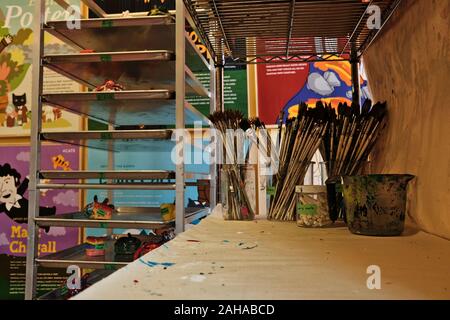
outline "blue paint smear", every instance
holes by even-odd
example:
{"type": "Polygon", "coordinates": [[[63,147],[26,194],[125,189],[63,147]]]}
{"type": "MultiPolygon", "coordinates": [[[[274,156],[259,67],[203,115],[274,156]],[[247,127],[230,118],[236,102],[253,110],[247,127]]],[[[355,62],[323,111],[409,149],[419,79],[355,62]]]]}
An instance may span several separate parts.
{"type": "Polygon", "coordinates": [[[143,259],[139,259],[140,262],[150,267],[154,267],[158,266],[169,267],[175,265],[175,263],[167,262],[162,262],[162,263],[150,261],[144,261],[143,259]]]}

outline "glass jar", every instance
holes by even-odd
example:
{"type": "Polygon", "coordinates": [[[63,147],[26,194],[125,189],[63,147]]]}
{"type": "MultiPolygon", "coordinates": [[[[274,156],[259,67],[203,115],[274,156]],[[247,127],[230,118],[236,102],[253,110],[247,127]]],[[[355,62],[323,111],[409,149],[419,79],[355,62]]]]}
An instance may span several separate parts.
{"type": "Polygon", "coordinates": [[[301,186],[296,186],[296,190],[297,204],[296,208],[297,212],[297,225],[303,227],[324,227],[332,224],[332,221],[329,216],[327,198],[327,190],[326,186],[309,185],[307,186],[303,185],[301,186]]]}
{"type": "Polygon", "coordinates": [[[257,190],[256,177],[256,165],[223,165],[221,171],[221,201],[223,209],[223,216],[225,220],[254,220],[256,209],[256,194],[257,190]]]}

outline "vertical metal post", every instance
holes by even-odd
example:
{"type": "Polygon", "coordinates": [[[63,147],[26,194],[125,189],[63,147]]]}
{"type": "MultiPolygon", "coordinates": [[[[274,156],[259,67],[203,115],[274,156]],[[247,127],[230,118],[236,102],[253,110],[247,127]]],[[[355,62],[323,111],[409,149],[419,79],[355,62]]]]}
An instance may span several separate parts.
{"type": "MultiPolygon", "coordinates": [[[[217,175],[216,152],[217,152],[214,147],[214,153],[210,153],[210,159],[211,163],[210,166],[210,194],[209,198],[210,202],[210,209],[212,210],[216,207],[217,201],[217,186],[218,182],[217,175]]],[[[210,91],[210,112],[211,114],[216,111],[216,70],[213,58],[211,58],[209,62],[210,64],[210,87],[209,85],[210,91]]],[[[215,134],[214,136],[211,131],[210,138],[212,143],[217,143],[211,139],[216,139],[215,134]]],[[[215,128],[213,126],[211,123],[211,130],[215,128]]]]}
{"type": "Polygon", "coordinates": [[[352,97],[352,101],[353,103],[357,103],[357,105],[360,105],[360,83],[359,78],[360,80],[359,69],[359,60],[356,48],[354,44],[352,44],[350,61],[351,65],[352,85],[353,92],[352,97]]]}
{"type": "MultiPolygon", "coordinates": [[[[223,57],[218,57],[217,65],[216,63],[215,68],[215,106],[217,111],[225,111],[224,104],[224,97],[223,93],[224,81],[224,74],[223,57]]],[[[221,188],[221,183],[222,179],[221,172],[221,165],[217,165],[217,182],[218,188],[216,188],[216,199],[220,199],[220,195],[222,191],[221,188]]],[[[215,151],[218,152],[218,150],[215,151]]]]}
{"type": "Polygon", "coordinates": [[[43,26],[45,13],[45,0],[37,0],[35,5],[34,16],[33,35],[34,39],[32,55],[32,96],[31,105],[33,106],[31,124],[30,141],[31,151],[30,149],[29,196],[28,221],[28,232],[26,262],[25,300],[29,300],[34,299],[36,295],[37,275],[37,267],[35,260],[37,256],[38,242],[38,231],[35,221],[35,217],[39,215],[39,206],[40,194],[37,185],[39,177],[41,150],[40,136],[41,126],[42,105],[41,98],[43,82],[43,67],[41,62],[41,58],[43,54],[44,46],[43,26]]]}
{"type": "MultiPolygon", "coordinates": [[[[107,157],[108,165],[108,170],[114,170],[115,168],[115,154],[113,150],[114,144],[113,140],[109,140],[108,143],[108,153],[107,157]]],[[[110,189],[108,189],[107,194],[108,200],[109,198],[109,203],[114,203],[114,191],[110,189]]],[[[106,231],[107,236],[109,237],[113,235],[113,228],[107,228],[106,231]]],[[[114,126],[112,125],[108,125],[108,130],[110,131],[114,130],[114,126]]],[[[111,179],[107,181],[108,184],[112,184],[113,180],[111,179]]]]}
{"type": "Polygon", "coordinates": [[[224,89],[223,91],[224,85],[224,67],[222,62],[216,66],[216,100],[217,110],[223,111],[225,110],[224,101],[224,89]]]}
{"type": "Polygon", "coordinates": [[[176,0],[176,34],[175,38],[176,44],[176,110],[176,150],[177,154],[176,171],[176,234],[183,232],[185,228],[184,200],[185,190],[184,163],[184,139],[185,117],[184,111],[185,105],[185,9],[183,0],[176,0]]]}

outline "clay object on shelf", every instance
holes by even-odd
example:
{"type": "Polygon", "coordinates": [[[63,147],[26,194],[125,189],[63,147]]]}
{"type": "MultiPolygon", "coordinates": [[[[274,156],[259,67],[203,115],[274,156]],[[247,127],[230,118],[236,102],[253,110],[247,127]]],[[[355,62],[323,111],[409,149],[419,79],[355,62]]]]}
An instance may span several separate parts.
{"type": "Polygon", "coordinates": [[[168,203],[164,203],[160,205],[160,211],[162,220],[166,222],[169,221],[174,220],[175,218],[175,205],[173,204],[168,203]]]}
{"type": "Polygon", "coordinates": [[[163,6],[160,6],[154,5],[152,9],[151,9],[147,15],[149,16],[153,16],[166,15],[168,12],[167,8],[163,6]]]}
{"type": "Polygon", "coordinates": [[[116,255],[134,255],[134,254],[138,249],[141,245],[141,241],[137,238],[132,236],[129,232],[128,235],[129,236],[120,238],[115,242],[114,246],[114,250],[116,255]]]}
{"type": "Polygon", "coordinates": [[[90,257],[103,256],[105,255],[105,243],[108,239],[105,237],[99,237],[89,236],[91,237],[87,237],[86,241],[85,241],[88,246],[85,250],[85,254],[90,257]]]}
{"type": "Polygon", "coordinates": [[[153,250],[161,246],[161,243],[154,243],[144,242],[138,249],[138,250],[134,253],[133,260],[135,260],[153,250]]]}
{"type": "Polygon", "coordinates": [[[172,227],[168,228],[158,229],[154,231],[156,235],[162,239],[161,242],[163,242],[163,243],[171,240],[175,238],[175,234],[174,229],[175,228],[172,227]]]}
{"type": "Polygon", "coordinates": [[[118,91],[122,91],[126,89],[121,85],[112,80],[105,80],[105,82],[101,85],[97,86],[94,90],[94,91],[99,92],[118,91]]]}
{"type": "Polygon", "coordinates": [[[96,194],[94,197],[94,202],[90,203],[84,208],[84,212],[90,219],[101,220],[108,220],[112,218],[112,215],[114,211],[114,205],[108,203],[110,199],[106,198],[105,198],[102,203],[98,202],[98,198],[96,194]]]}

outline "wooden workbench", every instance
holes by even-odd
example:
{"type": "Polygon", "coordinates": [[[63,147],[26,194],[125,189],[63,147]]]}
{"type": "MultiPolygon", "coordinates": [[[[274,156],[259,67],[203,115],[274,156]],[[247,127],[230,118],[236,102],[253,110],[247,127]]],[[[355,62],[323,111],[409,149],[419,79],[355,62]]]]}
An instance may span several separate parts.
{"type": "Polygon", "coordinates": [[[203,220],[200,224],[180,235],[172,241],[123,268],[79,294],[75,299],[290,299],[450,299],[450,241],[408,228],[402,237],[365,237],[351,234],[346,227],[319,229],[298,228],[295,223],[258,220],[250,222],[232,221],[223,221],[217,212],[203,220]],[[378,265],[381,269],[381,289],[368,290],[366,283],[368,277],[367,268],[371,265],[378,265]],[[154,263],[175,263],[171,266],[155,265],[154,263]]]}

